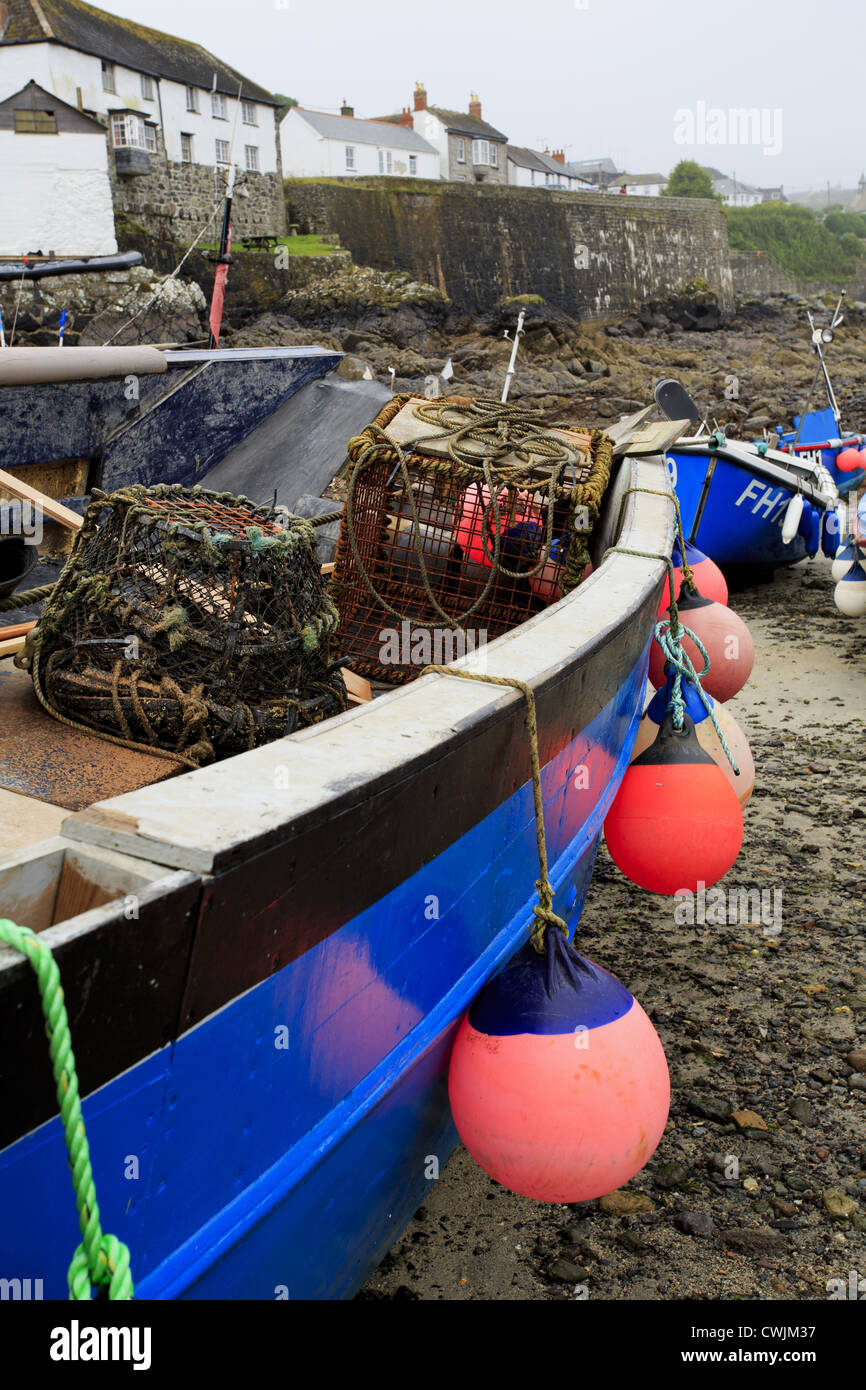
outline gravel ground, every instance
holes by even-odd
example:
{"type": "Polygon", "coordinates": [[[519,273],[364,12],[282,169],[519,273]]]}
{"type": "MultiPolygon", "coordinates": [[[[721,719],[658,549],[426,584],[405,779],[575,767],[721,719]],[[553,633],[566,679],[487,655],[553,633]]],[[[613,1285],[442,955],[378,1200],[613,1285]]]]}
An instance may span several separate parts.
{"type": "Polygon", "coordinates": [[[772,917],[773,890],[781,892],[781,930],[756,920],[690,927],[676,924],[672,901],[641,892],[621,876],[602,847],[578,933],[578,947],[625,982],[652,1017],[666,1049],[672,1080],[671,1116],[661,1144],[647,1168],[611,1197],[578,1205],[547,1205],[514,1196],[486,1176],[460,1148],[403,1236],[358,1297],[370,1299],[473,1300],[649,1299],[826,1300],[855,1270],[866,1292],[866,959],[862,905],[866,886],[866,763],[864,749],[866,622],[841,618],[833,604],[828,562],[817,559],[779,573],[774,584],[745,589],[731,597],[756,639],[756,665],[750,682],[729,707],[749,736],[757,768],[756,789],[746,809],[744,850],[722,887],[768,890],[767,917],[772,917]]]}

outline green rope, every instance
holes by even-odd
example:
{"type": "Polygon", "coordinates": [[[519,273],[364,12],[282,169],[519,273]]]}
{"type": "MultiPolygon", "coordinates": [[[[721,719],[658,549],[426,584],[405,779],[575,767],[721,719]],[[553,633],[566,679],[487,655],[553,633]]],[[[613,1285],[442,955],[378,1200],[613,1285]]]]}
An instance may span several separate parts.
{"type": "Polygon", "coordinates": [[[532,945],[538,954],[544,954],[544,938],[548,926],[557,926],[568,939],[568,926],[553,910],[554,891],[549,879],[538,741],[537,715],[534,692],[527,683],[513,678],[497,677],[443,665],[429,665],[419,674],[437,674],[517,689],[523,694],[527,705],[527,725],[532,775],[539,870],[539,878],[535,884],[539,900],[533,908],[535,920],[531,935],[532,945]]]}
{"type": "Polygon", "coordinates": [[[52,583],[32,590],[18,592],[4,599],[0,599],[0,613],[22,609],[47,599],[53,591],[55,585],[52,583]]]}
{"type": "Polygon", "coordinates": [[[3,918],[0,922],[0,941],[18,951],[28,959],[37,977],[72,1178],[82,1239],[73,1256],[67,1275],[70,1300],[81,1301],[92,1299],[92,1288],[107,1289],[110,1300],[131,1300],[135,1295],[130,1269],[130,1253],[126,1245],[113,1236],[102,1231],[85,1127],[80,1101],[75,1063],[59,970],[50,948],[31,930],[3,918]]]}

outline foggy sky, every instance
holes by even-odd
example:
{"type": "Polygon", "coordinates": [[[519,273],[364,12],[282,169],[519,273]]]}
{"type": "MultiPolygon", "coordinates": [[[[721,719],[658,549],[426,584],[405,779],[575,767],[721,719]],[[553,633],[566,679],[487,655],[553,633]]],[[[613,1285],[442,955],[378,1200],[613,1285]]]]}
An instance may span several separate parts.
{"type": "Polygon", "coordinates": [[[430,104],[466,110],[472,89],[481,96],[484,117],[506,134],[511,144],[564,149],[569,160],[608,155],[631,173],[668,172],[680,158],[694,158],[754,185],[802,189],[830,182],[854,188],[866,162],[866,89],[863,8],[852,0],[661,0],[655,9],[650,0],[437,0],[427,3],[393,0],[103,0],[102,8],[199,43],[261,85],[320,110],[336,110],[345,98],[360,116],[382,115],[411,104],[415,80],[425,82],[430,104]],[[759,108],[775,138],[757,143],[676,143],[675,130],[683,131],[683,111],[698,116],[700,102],[711,122],[713,108],[759,108]]]}

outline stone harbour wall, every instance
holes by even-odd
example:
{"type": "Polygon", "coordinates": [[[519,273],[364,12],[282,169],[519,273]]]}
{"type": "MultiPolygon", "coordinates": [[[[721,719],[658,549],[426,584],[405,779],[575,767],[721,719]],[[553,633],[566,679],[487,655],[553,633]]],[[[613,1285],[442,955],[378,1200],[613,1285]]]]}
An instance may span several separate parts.
{"type": "Polygon", "coordinates": [[[504,298],[533,293],[576,318],[599,319],[627,312],[646,301],[667,296],[699,278],[709,284],[725,309],[733,306],[733,286],[724,215],[718,203],[709,200],[637,197],[420,181],[408,185],[395,179],[287,180],[288,217],[306,232],[336,233],[357,263],[387,270],[398,268],[436,286],[467,312],[486,312],[504,298]]]}

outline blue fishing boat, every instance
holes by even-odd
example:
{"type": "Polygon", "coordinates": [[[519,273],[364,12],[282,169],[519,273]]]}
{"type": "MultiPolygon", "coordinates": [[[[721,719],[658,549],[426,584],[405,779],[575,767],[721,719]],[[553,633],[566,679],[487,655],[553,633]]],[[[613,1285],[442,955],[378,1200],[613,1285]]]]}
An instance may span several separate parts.
{"type": "MultiPolygon", "coordinates": [[[[52,948],[63,978],[103,1227],[127,1244],[139,1299],[351,1298],[421,1204],[457,1141],[447,1101],[447,1059],[457,1025],[477,991],[528,938],[538,867],[526,706],[518,691],[429,673],[292,734],[192,770],[54,722],[36,700],[27,673],[2,660],[0,674],[0,821],[12,846],[0,858],[0,916],[30,927],[52,948]]],[[[457,662],[468,671],[526,681],[536,698],[543,797],[555,910],[574,928],[587,892],[603,820],[628,764],[642,708],[649,645],[673,539],[673,510],[662,456],[625,454],[614,465],[592,541],[593,574],[548,607],[524,584],[534,614],[457,662]]],[[[66,1297],[66,1272],[79,1232],[37,990],[28,963],[0,948],[0,1264],[9,1277],[41,1279],[45,1298],[66,1297]]],[[[371,416],[366,386],[321,376],[283,402],[282,455],[337,457],[349,417],[371,416]],[[287,419],[308,427],[301,442],[285,437],[287,419]]],[[[259,421],[262,466],[254,501],[269,504],[278,479],[288,504],[310,481],[277,474],[279,428],[259,421]]],[[[210,459],[209,481],[256,480],[252,433],[210,459]]],[[[324,359],[293,349],[282,361],[286,378],[320,371],[324,359]]],[[[173,479],[182,452],[165,440],[173,479]]],[[[100,390],[85,377],[68,394],[100,390]]],[[[163,454],[140,454],[149,471],[163,454]]],[[[399,541],[400,517],[386,524],[399,541]]]]}
{"type": "MultiPolygon", "coordinates": [[[[834,555],[839,533],[839,495],[831,476],[818,460],[796,458],[766,444],[728,439],[723,431],[709,432],[705,427],[677,440],[665,453],[679,504],[685,537],[722,567],[774,568],[794,563],[821,550],[834,555]]],[[[697,408],[679,384],[668,380],[656,386],[656,401],[670,419],[683,418],[695,426],[701,417],[697,408]]]]}

